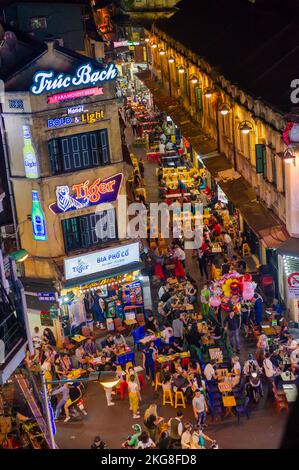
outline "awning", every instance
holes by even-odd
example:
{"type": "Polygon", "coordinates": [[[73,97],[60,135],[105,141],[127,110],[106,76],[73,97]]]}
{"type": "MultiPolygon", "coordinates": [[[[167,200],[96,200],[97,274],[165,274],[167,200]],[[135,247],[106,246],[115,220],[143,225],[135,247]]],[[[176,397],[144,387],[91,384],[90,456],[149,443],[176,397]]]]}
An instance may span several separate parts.
{"type": "Polygon", "coordinates": [[[123,274],[132,272],[140,270],[144,268],[144,265],[141,261],[136,263],[132,263],[125,266],[121,268],[117,268],[100,272],[93,275],[82,277],[64,282],[64,288],[66,289],[74,287],[77,287],[95,282],[105,279],[109,279],[123,274]]]}
{"type": "Polygon", "coordinates": [[[282,226],[278,225],[276,227],[272,227],[260,231],[261,241],[265,248],[273,248],[275,249],[281,246],[281,244],[285,242],[289,237],[288,233],[287,232],[282,226]]]}
{"type": "Polygon", "coordinates": [[[278,249],[278,253],[289,256],[298,257],[299,259],[299,238],[291,237],[290,238],[283,243],[282,243],[278,249]]]}

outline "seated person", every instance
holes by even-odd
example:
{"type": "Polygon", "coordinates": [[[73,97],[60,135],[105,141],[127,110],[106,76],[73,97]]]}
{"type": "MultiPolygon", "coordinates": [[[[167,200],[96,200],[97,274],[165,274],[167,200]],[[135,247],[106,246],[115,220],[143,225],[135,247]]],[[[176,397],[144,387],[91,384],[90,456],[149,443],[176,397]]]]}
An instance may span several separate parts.
{"type": "Polygon", "coordinates": [[[211,381],[216,379],[216,376],[214,366],[215,362],[212,358],[209,363],[207,363],[204,369],[204,375],[207,381],[211,381]]]}
{"type": "Polygon", "coordinates": [[[101,355],[100,358],[100,362],[95,365],[95,369],[100,372],[103,371],[107,370],[111,370],[111,365],[107,361],[105,356],[103,355],[101,355]]]}
{"type": "Polygon", "coordinates": [[[183,347],[181,346],[177,340],[174,340],[172,344],[169,346],[168,350],[168,354],[170,354],[179,353],[183,351],[183,347]]]}
{"type": "Polygon", "coordinates": [[[197,290],[192,284],[191,282],[187,282],[185,287],[185,291],[188,301],[188,303],[193,304],[196,302],[197,298],[196,299],[197,290]]]}
{"type": "Polygon", "coordinates": [[[161,380],[162,382],[166,375],[171,375],[171,369],[169,363],[165,363],[167,364],[162,365],[161,371],[160,372],[161,380]]]}
{"type": "Polygon", "coordinates": [[[156,320],[151,312],[148,316],[148,318],[146,321],[145,325],[145,329],[148,334],[155,334],[158,330],[158,325],[157,318],[156,320]]]}
{"type": "Polygon", "coordinates": [[[231,370],[231,383],[232,389],[240,383],[242,369],[239,361],[239,357],[237,356],[233,356],[232,358],[232,362],[233,366],[231,370]]]}
{"type": "Polygon", "coordinates": [[[108,351],[114,351],[115,349],[116,344],[115,339],[112,334],[109,334],[106,339],[102,344],[103,349],[107,350],[108,351]]]}
{"type": "Polygon", "coordinates": [[[165,375],[163,380],[162,381],[162,389],[165,390],[165,389],[172,390],[172,378],[170,373],[169,373],[165,375]]]}
{"type": "Polygon", "coordinates": [[[92,338],[88,338],[85,343],[84,346],[84,350],[87,355],[89,355],[89,357],[94,357],[97,353],[97,349],[94,341],[92,338]]]}
{"type": "Polygon", "coordinates": [[[195,360],[191,360],[189,363],[188,368],[188,372],[191,374],[198,375],[196,374],[201,374],[201,368],[199,362],[195,360]]]}
{"type": "Polygon", "coordinates": [[[125,340],[124,336],[118,333],[115,337],[114,340],[115,346],[118,348],[122,348],[127,346],[126,340],[125,340]]]}
{"type": "Polygon", "coordinates": [[[164,329],[161,332],[161,334],[163,338],[165,344],[168,345],[170,344],[170,338],[173,337],[173,329],[169,326],[164,325],[164,329]]]}
{"type": "Polygon", "coordinates": [[[286,346],[288,352],[291,353],[295,350],[297,349],[297,342],[293,336],[291,335],[289,335],[288,340],[286,346]]]}
{"type": "Polygon", "coordinates": [[[83,344],[82,344],[76,349],[75,354],[76,358],[78,362],[78,367],[81,368],[86,368],[87,366],[88,360],[87,355],[84,349],[83,344]]]}

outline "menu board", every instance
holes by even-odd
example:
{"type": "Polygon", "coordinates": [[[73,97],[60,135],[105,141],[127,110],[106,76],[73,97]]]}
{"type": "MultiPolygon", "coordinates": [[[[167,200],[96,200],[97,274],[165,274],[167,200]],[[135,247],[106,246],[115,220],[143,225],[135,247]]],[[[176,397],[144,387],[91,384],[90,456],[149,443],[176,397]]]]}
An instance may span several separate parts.
{"type": "Polygon", "coordinates": [[[142,287],[140,281],[136,281],[134,282],[123,286],[122,291],[122,301],[124,305],[143,305],[142,287]]]}

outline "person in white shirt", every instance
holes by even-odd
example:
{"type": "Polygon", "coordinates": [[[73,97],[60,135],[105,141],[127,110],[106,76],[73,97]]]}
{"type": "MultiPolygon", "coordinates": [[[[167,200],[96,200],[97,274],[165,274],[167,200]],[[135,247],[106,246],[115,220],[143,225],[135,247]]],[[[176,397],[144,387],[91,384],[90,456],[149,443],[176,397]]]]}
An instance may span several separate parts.
{"type": "Polygon", "coordinates": [[[167,151],[169,151],[173,150],[173,143],[169,141],[169,143],[168,141],[165,147],[167,151]]]}
{"type": "Polygon", "coordinates": [[[215,371],[213,366],[213,362],[211,359],[211,362],[206,365],[204,371],[204,376],[205,376],[207,381],[210,381],[216,377],[215,371]]]}
{"type": "Polygon", "coordinates": [[[137,447],[137,449],[143,449],[152,448],[156,447],[156,446],[152,439],[151,439],[146,431],[144,431],[140,436],[139,441],[137,447]]]}
{"type": "Polygon", "coordinates": [[[163,283],[160,287],[158,291],[158,297],[160,301],[162,297],[167,291],[166,283],[163,283]]]}
{"type": "Polygon", "coordinates": [[[169,340],[173,335],[173,331],[171,327],[167,327],[163,330],[162,330],[161,334],[164,340],[165,344],[169,344],[169,340]]]}
{"type": "Polygon", "coordinates": [[[291,366],[294,373],[295,372],[298,370],[299,366],[299,346],[298,343],[296,349],[294,349],[290,355],[291,366]]]}
{"type": "Polygon", "coordinates": [[[160,140],[165,144],[167,140],[167,138],[165,134],[163,132],[160,136],[160,140]]]}
{"type": "Polygon", "coordinates": [[[226,232],[224,232],[223,238],[225,245],[226,243],[227,250],[227,254],[228,258],[232,258],[234,251],[233,243],[232,239],[228,233],[226,232]]]}
{"type": "Polygon", "coordinates": [[[286,345],[289,352],[290,352],[294,351],[297,347],[298,346],[297,342],[292,335],[289,335],[288,342],[287,340],[287,345],[286,345]]]}
{"type": "Polygon", "coordinates": [[[177,245],[175,245],[174,253],[174,257],[178,259],[182,263],[184,268],[185,268],[185,264],[186,256],[185,251],[177,245]]]}
{"type": "Polygon", "coordinates": [[[185,423],[185,429],[181,437],[181,448],[184,449],[188,449],[191,447],[191,443],[192,433],[191,435],[192,426],[189,422],[185,423]]]}
{"type": "Polygon", "coordinates": [[[164,154],[166,149],[165,150],[165,146],[164,142],[161,141],[159,145],[159,152],[163,154],[164,154]]]}
{"type": "Polygon", "coordinates": [[[272,390],[274,379],[275,379],[276,371],[273,364],[270,359],[270,354],[268,353],[265,354],[265,358],[263,361],[263,366],[264,372],[268,382],[269,382],[269,392],[273,391],[272,390]]]}

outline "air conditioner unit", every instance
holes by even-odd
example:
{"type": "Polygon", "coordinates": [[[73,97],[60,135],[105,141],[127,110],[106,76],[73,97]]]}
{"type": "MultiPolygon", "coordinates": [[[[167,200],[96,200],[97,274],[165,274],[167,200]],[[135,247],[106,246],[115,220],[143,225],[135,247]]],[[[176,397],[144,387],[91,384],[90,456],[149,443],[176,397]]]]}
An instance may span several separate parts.
{"type": "Polygon", "coordinates": [[[15,234],[15,232],[13,224],[8,224],[10,225],[5,225],[0,227],[1,231],[1,238],[3,239],[8,238],[12,238],[15,234]]]}

